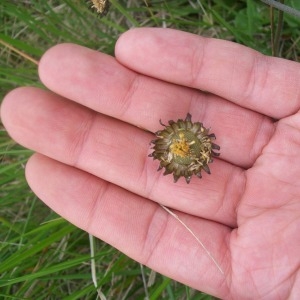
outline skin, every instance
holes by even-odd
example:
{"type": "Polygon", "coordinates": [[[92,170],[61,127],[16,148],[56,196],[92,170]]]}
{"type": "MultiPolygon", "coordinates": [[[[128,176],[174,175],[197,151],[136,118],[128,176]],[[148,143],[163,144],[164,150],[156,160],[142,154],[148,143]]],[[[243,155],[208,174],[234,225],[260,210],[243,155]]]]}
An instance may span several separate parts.
{"type": "Polygon", "coordinates": [[[72,44],[56,45],[45,53],[39,64],[40,79],[49,90],[26,87],[15,89],[6,96],[1,108],[2,121],[11,137],[21,144],[37,152],[26,164],[26,177],[31,188],[49,207],[77,226],[112,245],[134,259],[164,274],[192,287],[224,299],[298,299],[300,294],[300,181],[300,84],[300,65],[294,62],[265,56],[253,50],[231,42],[205,38],[175,30],[142,28],[128,31],[119,38],[115,51],[116,58],[72,44]],[[183,177],[174,185],[172,175],[164,176],[156,170],[159,163],[146,156],[151,152],[149,143],[154,137],[153,132],[162,129],[159,118],[163,123],[185,117],[189,111],[194,121],[200,121],[216,135],[216,144],[221,146],[221,156],[209,165],[212,175],[204,174],[201,180],[194,176],[188,186],[183,177]],[[217,267],[202,247],[180,222],[164,210],[159,203],[168,207],[191,229],[215,259],[222,272],[217,267]]]}

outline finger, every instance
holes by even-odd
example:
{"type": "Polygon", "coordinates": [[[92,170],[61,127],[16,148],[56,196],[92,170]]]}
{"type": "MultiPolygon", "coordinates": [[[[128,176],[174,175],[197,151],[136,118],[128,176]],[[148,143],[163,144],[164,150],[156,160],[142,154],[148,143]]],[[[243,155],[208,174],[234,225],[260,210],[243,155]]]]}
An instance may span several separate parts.
{"type": "Polygon", "coordinates": [[[8,131],[17,142],[25,146],[52,158],[81,169],[145,197],[168,206],[193,214],[219,221],[232,226],[236,226],[236,206],[244,187],[244,181],[243,170],[225,162],[217,159],[210,165],[212,176],[206,174],[202,180],[195,177],[188,186],[183,179],[174,185],[172,177],[163,177],[161,172],[157,172],[158,163],[149,158],[149,141],[153,138],[152,134],[120,121],[104,116],[65,99],[60,99],[54,94],[34,88],[17,89],[7,96],[2,107],[3,121],[8,131]]]}
{"type": "Polygon", "coordinates": [[[180,217],[201,241],[214,258],[224,274],[222,274],[211,258],[192,235],[174,218],[166,213],[159,205],[102,180],[82,171],[60,163],[40,155],[35,155],[29,161],[26,167],[26,177],[33,191],[52,209],[75,225],[110,244],[139,262],[157,271],[193,287],[220,297],[228,292],[228,287],[223,284],[229,264],[227,252],[227,242],[230,231],[226,226],[178,213],[180,217]]]}
{"type": "Polygon", "coordinates": [[[272,134],[274,127],[270,119],[251,111],[247,110],[215,96],[164,82],[138,74],[123,67],[112,57],[79,46],[67,44],[57,46],[49,50],[43,57],[40,63],[39,70],[41,78],[48,88],[61,95],[102,113],[154,132],[160,129],[159,119],[165,122],[172,119],[185,118],[187,111],[191,113],[194,120],[203,122],[204,126],[212,128],[217,137],[216,143],[220,145],[222,150],[222,159],[246,168],[252,165],[272,134]]]}
{"type": "Polygon", "coordinates": [[[265,56],[251,49],[231,42],[205,38],[199,36],[170,29],[141,28],[128,31],[119,38],[115,51],[116,57],[121,63],[134,70],[143,74],[171,82],[204,90],[223,97],[239,105],[259,112],[275,118],[280,118],[294,113],[300,109],[300,91],[299,87],[300,67],[298,63],[276,58],[265,56]]]}

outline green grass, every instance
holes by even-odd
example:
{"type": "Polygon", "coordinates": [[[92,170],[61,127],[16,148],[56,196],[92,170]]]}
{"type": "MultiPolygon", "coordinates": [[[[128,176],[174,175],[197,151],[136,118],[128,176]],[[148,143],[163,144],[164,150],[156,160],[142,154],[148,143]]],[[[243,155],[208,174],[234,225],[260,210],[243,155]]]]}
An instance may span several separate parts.
{"type": "MultiPolygon", "coordinates": [[[[284,13],[282,30],[278,29],[278,12],[274,9],[272,21],[269,7],[261,2],[252,0],[238,1],[233,0],[193,1],[178,0],[170,1],[153,0],[143,1],[111,1],[110,11],[106,17],[100,18],[85,1],[64,0],[60,1],[47,1],[41,0],[23,1],[1,0],[0,8],[0,99],[12,88],[26,85],[42,87],[37,75],[37,68],[35,63],[46,49],[58,43],[69,42],[80,44],[110,54],[114,53],[114,45],[119,35],[130,28],[146,26],[174,28],[202,35],[234,41],[251,47],[265,54],[273,54],[299,62],[300,54],[300,20],[284,13]]],[[[146,282],[155,274],[150,270],[140,265],[106,244],[98,240],[90,243],[88,234],[76,228],[58,216],[37,199],[27,186],[24,176],[24,165],[32,152],[14,143],[8,136],[1,126],[0,136],[0,299],[96,299],[104,295],[108,299],[143,299],[147,296],[151,299],[210,299],[212,298],[156,273],[152,285],[144,288],[143,276],[146,282]],[[94,286],[92,275],[91,245],[94,245],[96,278],[99,294],[94,286]]],[[[284,2],[300,11],[299,0],[284,2]]]]}

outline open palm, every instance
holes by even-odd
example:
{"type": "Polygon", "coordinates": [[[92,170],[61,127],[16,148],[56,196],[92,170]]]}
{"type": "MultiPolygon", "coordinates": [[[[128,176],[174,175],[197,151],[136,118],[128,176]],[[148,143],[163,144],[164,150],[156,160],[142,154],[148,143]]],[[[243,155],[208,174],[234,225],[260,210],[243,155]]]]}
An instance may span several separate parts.
{"type": "Polygon", "coordinates": [[[195,288],[225,299],[298,299],[300,295],[300,114],[300,65],[294,62],[264,56],[248,48],[229,42],[204,38],[172,29],[133,29],[121,36],[116,46],[116,58],[72,44],[59,45],[52,48],[41,59],[39,69],[41,80],[52,92],[30,87],[16,89],[6,96],[1,109],[2,120],[11,136],[19,143],[38,152],[29,161],[26,168],[27,179],[34,192],[51,208],[77,226],[102,239],[138,261],[166,275],[195,288]],[[200,121],[217,136],[216,144],[221,145],[221,156],[210,165],[212,175],[203,174],[203,179],[193,178],[188,186],[182,177],[175,185],[172,176],[163,176],[161,172],[157,172],[158,162],[149,158],[149,142],[154,138],[152,133],[162,128],[158,123],[185,117],[189,111],[195,121],[200,121]],[[171,208],[202,242],[221,268],[221,272],[194,237],[174,218],[158,204],[171,208]]]}

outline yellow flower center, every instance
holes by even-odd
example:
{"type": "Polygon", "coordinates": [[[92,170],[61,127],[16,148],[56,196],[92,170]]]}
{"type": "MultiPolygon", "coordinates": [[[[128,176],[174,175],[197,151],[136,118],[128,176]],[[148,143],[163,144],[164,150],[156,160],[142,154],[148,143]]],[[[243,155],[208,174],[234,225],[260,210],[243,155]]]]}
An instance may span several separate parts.
{"type": "Polygon", "coordinates": [[[191,154],[190,147],[192,145],[196,142],[194,141],[189,142],[185,137],[184,133],[179,133],[179,139],[175,139],[173,140],[171,145],[170,146],[170,152],[175,155],[184,158],[190,155],[191,154]]]}

